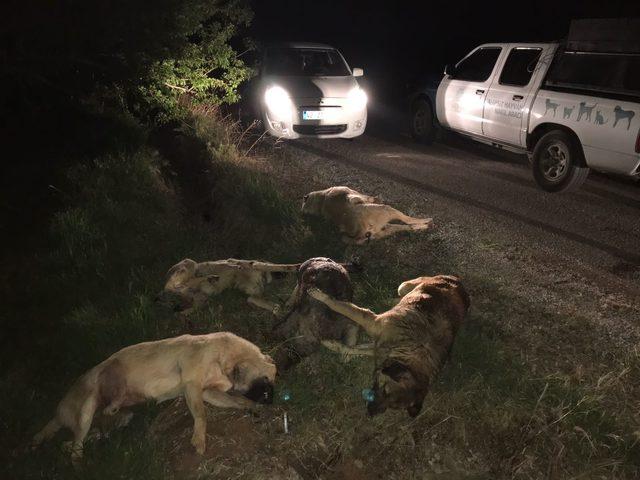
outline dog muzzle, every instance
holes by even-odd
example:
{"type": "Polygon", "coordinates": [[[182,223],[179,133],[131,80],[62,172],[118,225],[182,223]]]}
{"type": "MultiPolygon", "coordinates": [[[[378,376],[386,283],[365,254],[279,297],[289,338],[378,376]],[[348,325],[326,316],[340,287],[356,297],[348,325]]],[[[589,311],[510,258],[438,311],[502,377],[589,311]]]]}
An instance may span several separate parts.
{"type": "Polygon", "coordinates": [[[370,417],[383,413],[386,411],[386,407],[374,401],[372,402],[368,402],[367,405],[367,412],[370,417]]]}
{"type": "Polygon", "coordinates": [[[272,404],[274,395],[274,387],[272,383],[265,377],[258,379],[253,381],[248,391],[243,395],[247,398],[257,403],[268,404],[272,404]]]}

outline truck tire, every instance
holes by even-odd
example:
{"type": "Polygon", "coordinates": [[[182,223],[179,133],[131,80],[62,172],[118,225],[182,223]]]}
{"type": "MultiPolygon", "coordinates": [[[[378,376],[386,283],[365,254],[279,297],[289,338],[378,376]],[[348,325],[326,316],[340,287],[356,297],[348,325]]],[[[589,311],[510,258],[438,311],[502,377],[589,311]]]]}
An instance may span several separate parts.
{"type": "Polygon", "coordinates": [[[585,166],[583,151],[574,138],[564,131],[560,130],[552,130],[541,137],[534,147],[532,158],[533,175],[536,182],[541,188],[549,192],[565,192],[578,189],[585,181],[589,172],[589,168],[585,166]]]}
{"type": "Polygon", "coordinates": [[[423,99],[419,99],[414,104],[412,108],[411,127],[411,133],[414,140],[426,144],[430,144],[434,141],[436,134],[436,127],[433,110],[430,103],[423,99]]]}

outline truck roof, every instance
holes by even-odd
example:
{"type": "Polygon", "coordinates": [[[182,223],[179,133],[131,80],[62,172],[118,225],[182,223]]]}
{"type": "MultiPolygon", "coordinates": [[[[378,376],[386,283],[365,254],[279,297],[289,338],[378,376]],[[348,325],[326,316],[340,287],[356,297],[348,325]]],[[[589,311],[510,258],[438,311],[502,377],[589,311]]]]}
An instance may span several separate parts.
{"type": "Polygon", "coordinates": [[[514,41],[510,42],[488,42],[478,46],[480,47],[489,46],[494,46],[517,45],[557,45],[561,42],[557,41],[514,41]]]}
{"type": "Polygon", "coordinates": [[[336,49],[328,44],[317,43],[311,42],[276,42],[278,43],[268,44],[267,48],[284,48],[307,49],[336,49]]]}

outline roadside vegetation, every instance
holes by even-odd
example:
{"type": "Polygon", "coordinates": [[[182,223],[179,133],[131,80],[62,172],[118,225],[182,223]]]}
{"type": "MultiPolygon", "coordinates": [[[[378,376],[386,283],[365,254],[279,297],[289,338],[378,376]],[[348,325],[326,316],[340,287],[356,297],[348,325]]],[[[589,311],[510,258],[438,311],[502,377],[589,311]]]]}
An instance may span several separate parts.
{"type": "MultiPolygon", "coordinates": [[[[296,161],[267,141],[254,145],[255,138],[223,114],[220,105],[235,100],[235,86],[249,74],[230,45],[237,31],[222,25],[244,25],[251,15],[239,2],[193,2],[178,12],[172,2],[162,3],[145,21],[166,34],[151,38],[136,26],[146,44],[123,64],[104,66],[105,72],[119,72],[119,78],[96,77],[85,68],[98,62],[107,46],[90,43],[64,61],[77,62],[67,68],[54,57],[27,81],[53,95],[41,120],[42,141],[22,143],[24,154],[7,180],[2,200],[10,231],[0,285],[3,296],[0,366],[0,458],[5,478],[98,479],[244,478],[273,479],[638,478],[640,470],[640,351],[614,351],[578,313],[570,317],[548,311],[542,303],[525,299],[458,255],[455,237],[445,228],[434,233],[399,236],[359,248],[342,245],[333,227],[320,220],[300,216],[300,198],[307,191],[329,186],[311,172],[297,169],[296,161]],[[230,330],[269,350],[276,347],[270,335],[274,317],[247,304],[242,296],[231,291],[211,299],[207,307],[185,319],[154,302],[169,267],[186,257],[203,260],[233,257],[295,263],[316,256],[361,260],[365,271],[353,275],[356,303],[380,312],[393,304],[397,285],[408,278],[439,273],[461,274],[472,295],[472,310],[456,341],[453,354],[417,418],[409,419],[402,411],[367,419],[361,389],[371,386],[371,358],[343,358],[321,350],[278,378],[278,401],[256,415],[209,408],[208,451],[201,459],[189,444],[192,423],[181,401],[137,407],[131,424],[88,441],[82,466],[74,470],[61,446],[64,433],[32,453],[27,447],[31,437],[53,414],[56,404],[76,377],[125,345],[179,334],[230,330]],[[62,111],[68,136],[50,124],[62,111]],[[80,66],[85,74],[73,79],[57,75],[80,66]],[[283,433],[283,413],[290,419],[290,434],[283,433]],[[33,181],[42,188],[25,192],[24,186],[33,181]],[[142,82],[131,80],[141,71],[149,72],[142,82]],[[59,93],[61,84],[74,95],[59,93]]],[[[285,301],[296,280],[275,280],[267,294],[285,301]]],[[[24,127],[44,112],[35,100],[22,113],[15,125],[24,127]]],[[[116,8],[106,26],[126,16],[116,8]]],[[[80,29],[76,33],[84,43],[94,31],[80,29]]],[[[86,11],[92,18],[105,12],[86,11]]],[[[119,33],[131,31],[125,23],[119,33]]]]}
{"type": "MultiPolygon", "coordinates": [[[[264,145],[255,156],[246,157],[239,127],[222,119],[216,107],[193,107],[191,117],[162,132],[169,145],[100,158],[89,168],[80,165],[70,170],[67,206],[51,217],[49,251],[36,261],[41,274],[31,290],[35,310],[56,323],[32,335],[33,344],[22,346],[29,359],[8,357],[2,383],[5,464],[13,478],[227,478],[467,478],[634,478],[640,464],[636,395],[640,363],[637,355],[623,358],[603,349],[603,353],[581,351],[579,337],[588,346],[593,340],[580,318],[558,318],[541,307],[527,305],[476,270],[474,274],[453,255],[446,232],[398,237],[359,248],[342,246],[332,226],[299,215],[299,192],[311,186],[297,178],[281,179],[269,174],[264,145]],[[396,286],[405,279],[424,274],[465,271],[465,281],[472,291],[473,307],[449,362],[416,420],[396,411],[368,420],[360,390],[369,386],[372,362],[365,358],[345,359],[324,351],[307,359],[279,379],[278,392],[289,391],[290,401],[279,400],[256,417],[244,413],[210,409],[210,448],[202,460],[191,451],[189,440],[191,421],[181,402],[138,407],[132,424],[87,445],[85,464],[75,471],[58,445],[63,435],[31,454],[19,450],[48,418],[73,379],[117,349],[129,344],[186,332],[234,331],[268,350],[275,346],[269,335],[274,319],[267,313],[248,306],[242,296],[229,292],[212,299],[205,309],[185,320],[153,302],[169,266],[187,256],[198,260],[234,257],[293,262],[320,255],[345,260],[358,254],[366,269],[353,277],[356,302],[379,311],[392,306],[396,286]],[[539,350],[541,342],[528,332],[534,322],[563,324],[574,343],[562,356],[553,356],[554,339],[548,339],[549,351],[539,350]],[[502,328],[506,316],[521,324],[521,338],[502,328]],[[282,414],[287,411],[292,433],[283,433],[282,414]],[[588,360],[598,364],[590,372],[588,360]]],[[[295,283],[293,278],[275,281],[269,294],[284,300],[295,283]]],[[[13,309],[6,321],[19,324],[21,311],[13,309]]]]}

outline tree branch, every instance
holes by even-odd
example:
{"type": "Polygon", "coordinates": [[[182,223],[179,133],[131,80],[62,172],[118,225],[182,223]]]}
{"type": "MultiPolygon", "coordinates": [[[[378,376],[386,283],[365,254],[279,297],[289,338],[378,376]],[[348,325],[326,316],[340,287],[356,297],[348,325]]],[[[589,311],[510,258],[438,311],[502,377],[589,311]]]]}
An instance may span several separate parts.
{"type": "Polygon", "coordinates": [[[183,87],[182,87],[168,83],[169,82],[164,82],[164,85],[168,87],[173,89],[178,90],[184,93],[190,93],[190,90],[183,87]]]}

